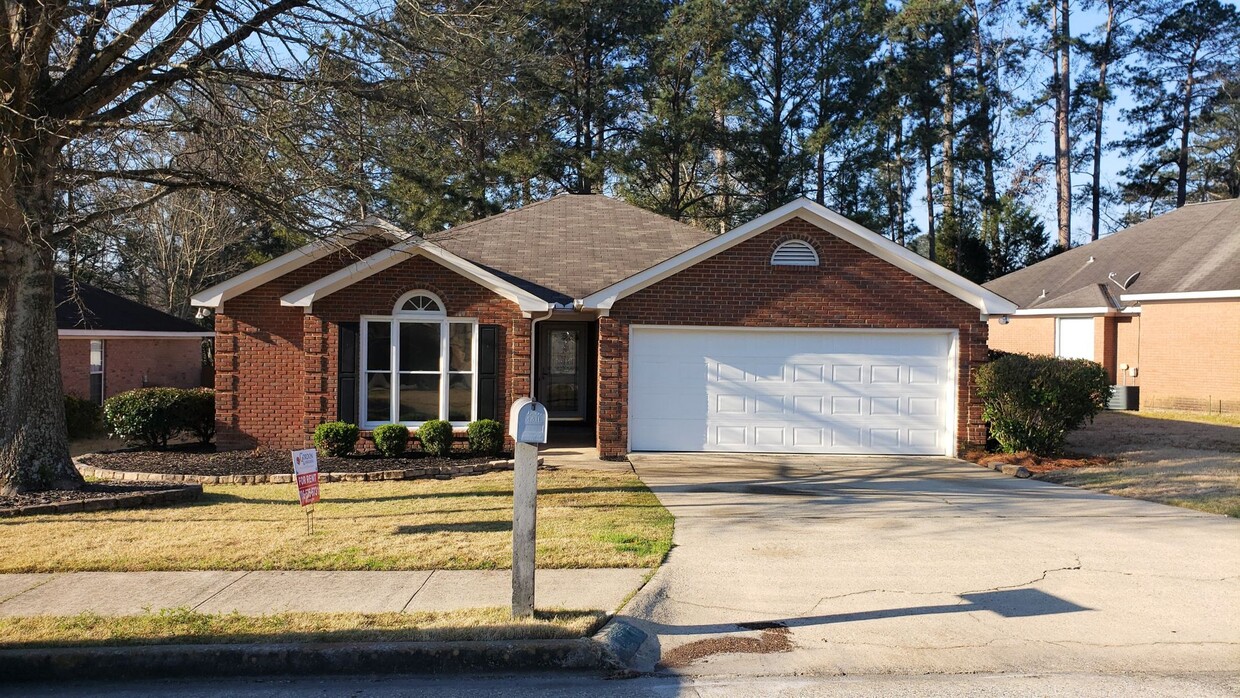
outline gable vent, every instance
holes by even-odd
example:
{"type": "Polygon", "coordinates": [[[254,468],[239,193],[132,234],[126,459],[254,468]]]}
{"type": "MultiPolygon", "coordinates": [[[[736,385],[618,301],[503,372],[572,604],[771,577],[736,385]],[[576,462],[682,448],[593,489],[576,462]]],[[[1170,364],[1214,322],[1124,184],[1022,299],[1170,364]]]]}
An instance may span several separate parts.
{"type": "Polygon", "coordinates": [[[819,259],[814,247],[804,240],[789,240],[779,245],[773,253],[770,263],[775,266],[819,266],[819,259]]]}

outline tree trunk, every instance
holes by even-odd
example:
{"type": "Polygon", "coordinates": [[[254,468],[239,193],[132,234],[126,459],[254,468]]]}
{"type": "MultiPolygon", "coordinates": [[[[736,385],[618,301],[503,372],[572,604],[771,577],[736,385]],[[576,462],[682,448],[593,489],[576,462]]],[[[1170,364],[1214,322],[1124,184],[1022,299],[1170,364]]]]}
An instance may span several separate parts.
{"type": "Polygon", "coordinates": [[[1187,181],[1189,165],[1189,144],[1192,121],[1192,104],[1195,81],[1195,72],[1197,60],[1195,53],[1189,63],[1185,84],[1185,95],[1183,107],[1179,150],[1177,158],[1177,171],[1176,208],[1185,206],[1187,197],[1187,181]]]}
{"type": "Polygon", "coordinates": [[[1057,243],[1063,250],[1071,247],[1071,178],[1070,106],[1071,84],[1070,61],[1071,40],[1069,14],[1071,0],[1055,0],[1051,17],[1051,32],[1053,39],[1052,61],[1054,65],[1053,83],[1055,111],[1054,128],[1054,150],[1056,181],[1057,219],[1058,228],[1057,243]]]}
{"type": "Polygon", "coordinates": [[[0,493],[81,487],[83,480],[70,460],[63,401],[56,322],[51,251],[11,237],[12,233],[25,237],[20,231],[5,231],[5,241],[0,256],[0,493]]]}
{"type": "Polygon", "coordinates": [[[990,89],[989,66],[986,59],[986,47],[983,34],[983,20],[977,0],[972,0],[969,5],[974,19],[973,35],[976,77],[979,93],[979,125],[983,171],[983,191],[981,203],[981,218],[982,238],[988,249],[996,249],[998,242],[998,203],[995,168],[995,157],[992,108],[990,89]]]}
{"type": "Polygon", "coordinates": [[[932,154],[929,142],[923,142],[922,151],[925,164],[925,175],[927,218],[927,230],[929,246],[929,259],[937,262],[937,246],[934,213],[933,182],[933,173],[932,154]]]}
{"type": "Polygon", "coordinates": [[[1113,43],[1115,12],[1115,0],[1108,0],[1102,52],[1099,62],[1099,70],[1094,109],[1094,129],[1092,151],[1091,212],[1091,241],[1099,240],[1100,230],[1101,182],[1101,160],[1103,148],[1103,122],[1107,97],[1107,77],[1113,43]]]}

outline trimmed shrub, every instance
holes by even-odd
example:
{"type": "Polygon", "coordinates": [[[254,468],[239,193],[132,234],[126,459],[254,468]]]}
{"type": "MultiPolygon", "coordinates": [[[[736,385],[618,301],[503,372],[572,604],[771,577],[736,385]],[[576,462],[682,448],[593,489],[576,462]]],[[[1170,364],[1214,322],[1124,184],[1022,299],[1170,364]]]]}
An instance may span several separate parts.
{"type": "Polygon", "coordinates": [[[399,457],[405,452],[410,436],[408,428],[400,424],[385,424],[373,429],[372,437],[376,450],[382,455],[388,457],[399,457]]]}
{"type": "Polygon", "coordinates": [[[313,437],[313,441],[317,450],[326,455],[340,457],[347,456],[354,450],[360,435],[359,427],[354,424],[336,421],[319,424],[316,428],[313,437]]]}
{"type": "Polygon", "coordinates": [[[479,455],[494,456],[499,454],[502,450],[504,442],[504,433],[502,424],[496,420],[484,419],[471,422],[467,428],[468,445],[471,452],[479,455]]]}
{"type": "Polygon", "coordinates": [[[983,417],[989,422],[991,435],[1005,452],[1029,451],[1039,455],[1057,455],[1061,450],[1068,432],[1080,428],[1104,408],[1110,396],[1110,380],[1100,364],[1086,360],[1008,353],[975,369],[975,378],[984,407],[983,417]]]}
{"type": "Polygon", "coordinates": [[[103,411],[101,406],[93,401],[72,395],[64,395],[64,406],[68,435],[70,439],[80,439],[93,437],[98,434],[102,426],[103,411]]]}
{"type": "Polygon", "coordinates": [[[183,390],[179,403],[183,430],[193,435],[203,444],[210,443],[215,434],[215,399],[214,390],[207,388],[183,390]]]}
{"type": "Polygon", "coordinates": [[[418,438],[424,451],[436,456],[446,457],[451,453],[453,441],[453,429],[449,421],[439,420],[430,420],[423,423],[417,431],[418,438]]]}
{"type": "Polygon", "coordinates": [[[132,443],[139,443],[148,447],[160,449],[165,448],[169,439],[183,429],[185,422],[183,393],[188,391],[174,388],[140,388],[112,396],[105,401],[103,408],[104,421],[111,435],[132,443]]]}

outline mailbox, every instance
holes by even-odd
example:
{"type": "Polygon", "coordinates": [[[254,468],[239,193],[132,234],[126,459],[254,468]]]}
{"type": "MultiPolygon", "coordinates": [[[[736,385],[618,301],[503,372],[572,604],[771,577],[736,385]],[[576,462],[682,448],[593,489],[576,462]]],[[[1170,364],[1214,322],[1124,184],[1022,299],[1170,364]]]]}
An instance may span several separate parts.
{"type": "Polygon", "coordinates": [[[510,434],[516,442],[530,444],[542,444],[547,442],[548,415],[546,408],[542,405],[529,398],[523,397],[514,402],[510,410],[509,424],[510,434]]]}

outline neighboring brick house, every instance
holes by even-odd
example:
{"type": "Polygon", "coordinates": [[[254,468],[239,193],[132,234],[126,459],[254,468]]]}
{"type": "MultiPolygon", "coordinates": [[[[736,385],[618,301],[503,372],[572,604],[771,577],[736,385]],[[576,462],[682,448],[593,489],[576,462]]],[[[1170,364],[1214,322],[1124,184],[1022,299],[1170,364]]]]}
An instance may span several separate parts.
{"type": "Polygon", "coordinates": [[[1167,408],[1217,412],[1240,412],[1240,199],[1187,205],[985,284],[987,288],[1019,304],[1019,309],[1004,323],[991,319],[990,347],[1004,351],[1056,355],[1090,359],[1102,364],[1116,385],[1138,386],[1140,409],[1167,408]]]}
{"type": "Polygon", "coordinates": [[[424,237],[412,236],[374,218],[196,295],[193,303],[216,311],[218,441],[225,447],[302,448],[318,423],[342,418],[368,429],[394,421],[412,426],[440,417],[461,428],[476,418],[504,419],[515,398],[531,395],[546,405],[553,422],[551,436],[585,425],[604,457],[635,450],[954,454],[965,443],[984,441],[984,429],[970,368],[986,358],[987,316],[1015,311],[1012,303],[812,202],[800,199],[727,233],[716,236],[600,195],[562,195],[540,203],[424,237]]]}
{"type": "Polygon", "coordinates": [[[204,383],[203,345],[213,334],[196,324],[92,286],[57,276],[54,282],[62,384],[64,393],[101,402],[108,397],[135,388],[151,386],[180,387],[201,387],[204,383]]]}

